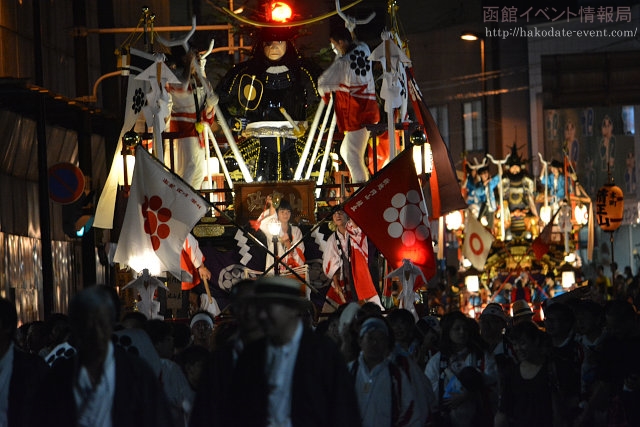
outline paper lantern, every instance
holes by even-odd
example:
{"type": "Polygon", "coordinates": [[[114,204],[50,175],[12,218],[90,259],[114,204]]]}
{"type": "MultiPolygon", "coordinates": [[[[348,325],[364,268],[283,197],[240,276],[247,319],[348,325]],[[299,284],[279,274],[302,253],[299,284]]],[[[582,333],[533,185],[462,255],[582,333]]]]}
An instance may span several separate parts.
{"type": "Polygon", "coordinates": [[[607,184],[600,188],[597,193],[595,202],[596,210],[595,214],[597,219],[597,222],[603,231],[612,232],[618,229],[622,223],[624,211],[624,196],[622,190],[614,184],[607,184]]]}

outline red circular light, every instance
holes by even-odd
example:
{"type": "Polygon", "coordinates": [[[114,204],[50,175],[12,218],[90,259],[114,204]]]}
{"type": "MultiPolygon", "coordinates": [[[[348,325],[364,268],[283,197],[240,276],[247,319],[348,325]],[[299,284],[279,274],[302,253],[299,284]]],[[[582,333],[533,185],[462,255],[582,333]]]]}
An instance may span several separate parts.
{"type": "Polygon", "coordinates": [[[291,19],[292,15],[292,10],[290,6],[283,2],[277,1],[271,3],[271,20],[277,22],[286,22],[291,19]]]}

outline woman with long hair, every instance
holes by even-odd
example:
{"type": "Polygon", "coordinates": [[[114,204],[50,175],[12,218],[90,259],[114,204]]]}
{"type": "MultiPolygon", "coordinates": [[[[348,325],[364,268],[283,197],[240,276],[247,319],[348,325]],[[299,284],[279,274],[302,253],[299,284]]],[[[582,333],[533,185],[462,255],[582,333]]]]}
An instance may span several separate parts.
{"type": "Polygon", "coordinates": [[[438,405],[437,425],[465,426],[470,425],[490,425],[491,419],[488,396],[484,394],[487,399],[479,405],[476,391],[481,389],[486,390],[497,382],[497,368],[493,355],[484,348],[477,322],[458,311],[445,314],[442,318],[440,323],[442,331],[440,346],[440,351],[431,358],[426,365],[425,372],[431,383],[438,405]],[[460,375],[466,367],[471,367],[479,373],[482,380],[480,384],[475,381],[472,387],[465,380],[468,375],[463,375],[462,381],[460,375]]]}

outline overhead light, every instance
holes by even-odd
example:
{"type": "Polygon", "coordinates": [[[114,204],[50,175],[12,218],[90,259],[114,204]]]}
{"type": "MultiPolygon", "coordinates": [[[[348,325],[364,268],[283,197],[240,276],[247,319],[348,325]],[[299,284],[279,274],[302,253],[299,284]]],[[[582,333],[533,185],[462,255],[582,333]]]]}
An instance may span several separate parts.
{"type": "Polygon", "coordinates": [[[479,39],[479,37],[477,34],[469,32],[464,32],[466,33],[462,33],[460,37],[462,40],[471,41],[475,41],[479,39]]]}

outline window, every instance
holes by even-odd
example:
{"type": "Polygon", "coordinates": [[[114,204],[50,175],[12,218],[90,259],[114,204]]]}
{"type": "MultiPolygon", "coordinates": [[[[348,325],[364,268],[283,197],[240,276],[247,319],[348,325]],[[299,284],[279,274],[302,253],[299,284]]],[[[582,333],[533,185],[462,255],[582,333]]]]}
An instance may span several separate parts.
{"type": "Polygon", "coordinates": [[[441,135],[447,147],[450,147],[449,136],[448,105],[440,105],[438,106],[434,106],[429,108],[431,114],[437,125],[441,135]]]}
{"type": "Polygon", "coordinates": [[[463,103],[463,115],[464,137],[464,146],[466,151],[485,151],[485,145],[483,129],[483,112],[481,100],[475,100],[473,101],[463,103]]]}
{"type": "Polygon", "coordinates": [[[635,133],[634,107],[635,106],[623,106],[622,109],[623,131],[624,135],[634,135],[635,133]]]}

